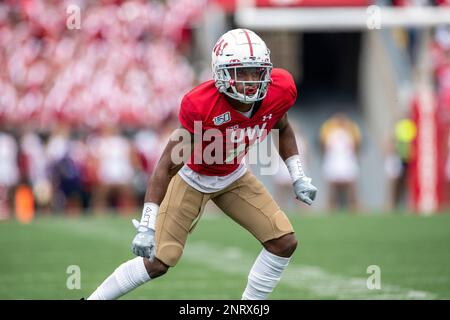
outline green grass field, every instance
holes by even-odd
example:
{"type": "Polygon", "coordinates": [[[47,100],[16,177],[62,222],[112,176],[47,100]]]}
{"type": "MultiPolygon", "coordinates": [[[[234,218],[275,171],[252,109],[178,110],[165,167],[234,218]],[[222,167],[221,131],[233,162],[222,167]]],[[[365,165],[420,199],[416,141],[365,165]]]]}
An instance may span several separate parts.
{"type": "MultiPolygon", "coordinates": [[[[450,214],[424,217],[401,214],[356,216],[345,214],[326,215],[290,216],[299,239],[300,245],[280,284],[271,295],[270,299],[450,299],[450,214]],[[368,290],[366,283],[368,276],[367,267],[371,265],[378,265],[381,271],[381,290],[368,290]]],[[[15,221],[0,222],[0,299],[78,299],[89,295],[119,264],[133,257],[129,247],[135,232],[129,219],[115,216],[70,218],[41,217],[28,225],[22,225],[15,221]],[[68,290],[66,284],[69,275],[65,272],[70,265],[78,265],[81,271],[81,289],[68,290]]],[[[150,282],[127,295],[122,299],[239,299],[245,286],[247,274],[260,250],[260,244],[244,230],[224,215],[205,215],[189,238],[182,260],[163,277],[150,282]]]]}

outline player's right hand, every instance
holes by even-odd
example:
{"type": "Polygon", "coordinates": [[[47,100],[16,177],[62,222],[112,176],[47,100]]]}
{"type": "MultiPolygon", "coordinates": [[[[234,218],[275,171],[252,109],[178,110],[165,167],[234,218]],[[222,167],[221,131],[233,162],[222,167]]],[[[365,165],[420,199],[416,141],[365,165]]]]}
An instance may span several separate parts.
{"type": "Polygon", "coordinates": [[[155,255],[156,248],[155,247],[155,232],[153,229],[140,225],[139,221],[133,218],[132,222],[138,233],[137,233],[132,242],[131,248],[133,253],[138,256],[146,257],[152,260],[155,255]]]}

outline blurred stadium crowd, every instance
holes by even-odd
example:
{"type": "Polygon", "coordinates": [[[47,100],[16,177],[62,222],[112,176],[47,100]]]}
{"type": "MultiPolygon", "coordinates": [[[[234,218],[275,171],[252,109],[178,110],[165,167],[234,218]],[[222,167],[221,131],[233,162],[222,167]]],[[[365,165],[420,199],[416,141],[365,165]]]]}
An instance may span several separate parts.
{"type": "MultiPolygon", "coordinates": [[[[148,177],[152,172],[172,128],[176,125],[179,103],[183,95],[204,78],[189,59],[192,53],[193,37],[191,26],[203,15],[209,0],[150,1],[142,0],[125,1],[117,0],[92,1],[88,0],[59,1],[7,0],[0,3],[0,217],[8,217],[28,193],[17,193],[19,185],[29,188],[34,207],[54,212],[94,210],[99,212],[110,206],[126,211],[133,210],[142,203],[148,177]],[[76,4],[83,13],[83,30],[66,28],[67,6],[76,4]]],[[[441,119],[450,125],[450,32],[448,26],[437,30],[432,48],[433,64],[437,97],[443,111],[441,119]]],[[[386,148],[386,175],[395,185],[406,172],[411,151],[405,151],[404,143],[412,145],[412,140],[400,141],[403,136],[399,133],[386,148]]],[[[352,132],[353,140],[342,147],[344,153],[352,153],[352,168],[348,169],[349,161],[341,157],[344,170],[351,171],[350,192],[352,207],[358,207],[354,184],[358,177],[359,134],[352,132]]],[[[379,1],[379,3],[402,6],[432,3],[427,1],[379,1]]],[[[328,125],[326,136],[321,130],[321,138],[326,153],[327,136],[334,136],[328,125]]],[[[336,189],[350,181],[346,176],[343,181],[328,180],[336,189]]],[[[450,191],[450,155],[446,171],[448,186],[450,191]]],[[[339,176],[336,158],[331,160],[334,174],[339,176]]],[[[450,150],[450,134],[445,132],[448,137],[446,150],[450,150]]],[[[443,0],[432,4],[446,4],[443,0]]],[[[331,199],[328,207],[334,207],[331,199]]],[[[393,194],[397,187],[392,185],[393,194]]]]}
{"type": "Polygon", "coordinates": [[[200,14],[205,1],[172,1],[165,5],[156,1],[131,1],[118,5],[121,1],[25,1],[7,1],[0,5],[0,46],[1,50],[0,71],[0,87],[1,95],[0,121],[15,125],[25,122],[47,127],[62,121],[74,125],[84,125],[96,127],[104,123],[113,123],[157,126],[176,113],[180,95],[191,88],[194,78],[194,73],[184,54],[190,44],[189,24],[200,14]],[[76,3],[83,14],[83,28],[71,30],[66,27],[66,8],[76,3]]]}
{"type": "Polygon", "coordinates": [[[20,1],[3,1],[0,5],[0,134],[0,211],[6,216],[13,206],[13,188],[23,182],[32,188],[37,208],[47,208],[58,211],[71,207],[89,208],[93,203],[101,207],[107,199],[110,190],[119,188],[122,199],[130,205],[137,202],[145,191],[146,178],[151,171],[158,156],[166,131],[177,117],[179,102],[183,94],[192,88],[195,79],[193,70],[186,58],[191,44],[190,26],[201,13],[207,2],[189,0],[161,2],[157,1],[61,1],[57,0],[43,1],[24,0],[20,1]],[[82,10],[83,28],[71,30],[66,27],[67,7],[75,4],[82,10]]]}

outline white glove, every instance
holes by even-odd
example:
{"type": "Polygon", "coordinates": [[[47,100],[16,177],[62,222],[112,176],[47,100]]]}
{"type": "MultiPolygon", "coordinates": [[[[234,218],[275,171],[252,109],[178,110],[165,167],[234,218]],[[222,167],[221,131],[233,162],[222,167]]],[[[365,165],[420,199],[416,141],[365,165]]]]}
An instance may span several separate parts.
{"type": "Polygon", "coordinates": [[[155,255],[155,232],[154,230],[141,225],[136,219],[131,220],[138,232],[133,239],[131,247],[132,251],[135,255],[148,258],[152,260],[155,255]]]}
{"type": "Polygon", "coordinates": [[[293,183],[294,189],[297,199],[309,205],[311,205],[314,200],[315,200],[316,194],[318,190],[315,186],[311,184],[311,178],[306,177],[302,177],[297,180],[293,183]]]}
{"type": "Polygon", "coordinates": [[[144,206],[141,221],[139,221],[133,218],[132,222],[138,233],[137,233],[132,242],[131,249],[134,254],[142,257],[146,257],[152,260],[155,255],[156,251],[155,244],[155,232],[156,218],[159,208],[159,206],[153,203],[145,203],[144,206]]]}

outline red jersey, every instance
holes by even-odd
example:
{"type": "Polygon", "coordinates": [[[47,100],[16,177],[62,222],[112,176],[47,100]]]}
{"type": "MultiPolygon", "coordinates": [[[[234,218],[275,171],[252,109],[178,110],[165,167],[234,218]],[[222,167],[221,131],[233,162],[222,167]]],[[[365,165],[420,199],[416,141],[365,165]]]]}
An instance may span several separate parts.
{"type": "MultiPolygon", "coordinates": [[[[269,86],[266,97],[259,103],[259,107],[249,119],[233,108],[224,95],[217,90],[214,80],[207,81],[197,86],[183,97],[179,114],[179,119],[182,125],[192,134],[203,137],[202,143],[197,145],[187,165],[194,171],[201,174],[213,176],[222,176],[230,174],[237,169],[243,157],[254,142],[263,140],[274,126],[295,103],[297,96],[297,92],[294,81],[290,73],[284,69],[274,68],[271,73],[272,82],[269,86]],[[220,158],[224,161],[216,161],[212,163],[204,157],[193,159],[199,155],[203,155],[202,151],[208,151],[207,147],[216,140],[207,137],[207,131],[220,134],[224,142],[224,146],[220,158]],[[230,141],[230,132],[231,132],[233,144],[225,143],[230,141]],[[237,141],[243,136],[241,145],[237,141]],[[201,123],[201,133],[198,128],[201,123]],[[197,126],[193,126],[197,120],[197,126]]],[[[257,107],[258,101],[254,105],[257,107]]]]}

